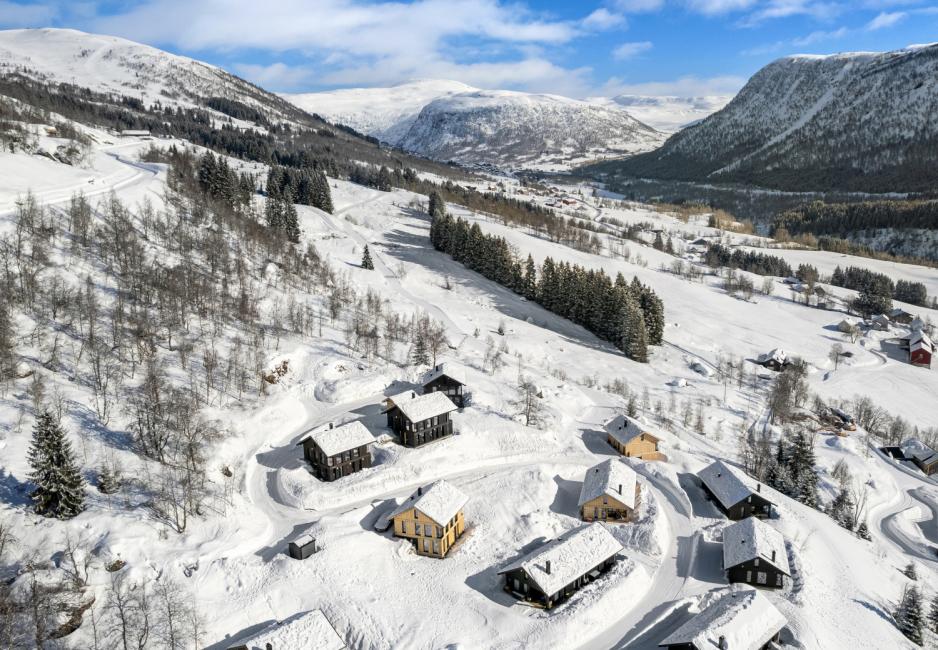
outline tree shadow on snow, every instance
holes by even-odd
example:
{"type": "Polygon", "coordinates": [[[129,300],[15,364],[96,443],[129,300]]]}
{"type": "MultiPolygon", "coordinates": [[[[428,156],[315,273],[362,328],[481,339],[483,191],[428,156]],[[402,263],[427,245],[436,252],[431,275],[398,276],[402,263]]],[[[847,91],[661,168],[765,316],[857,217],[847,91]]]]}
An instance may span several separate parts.
{"type": "Polygon", "coordinates": [[[517,598],[503,590],[504,578],[497,573],[502,567],[506,567],[541,546],[548,540],[543,536],[530,542],[520,549],[516,555],[500,564],[488,567],[477,573],[469,576],[465,579],[465,584],[498,605],[510,607],[519,602],[517,598]]]}
{"type": "Polygon", "coordinates": [[[881,607],[868,601],[854,598],[852,600],[867,609],[871,611],[892,625],[895,625],[895,619],[889,614],[881,607]]]}
{"type": "Polygon", "coordinates": [[[69,413],[77,422],[82,431],[78,432],[84,439],[90,433],[110,446],[118,449],[129,450],[133,449],[133,438],[129,432],[111,429],[102,423],[95,412],[87,406],[70,400],[69,413]]]}
{"type": "Polygon", "coordinates": [[[15,506],[25,506],[30,504],[30,499],[29,494],[31,490],[30,484],[24,481],[20,481],[17,477],[7,472],[5,468],[0,468],[0,499],[5,503],[15,506]]]}
{"type": "Polygon", "coordinates": [[[561,478],[558,474],[552,478],[557,485],[557,491],[554,499],[548,508],[554,513],[567,515],[573,517],[578,517],[578,502],[581,489],[582,483],[578,481],[572,481],[561,478]]]}

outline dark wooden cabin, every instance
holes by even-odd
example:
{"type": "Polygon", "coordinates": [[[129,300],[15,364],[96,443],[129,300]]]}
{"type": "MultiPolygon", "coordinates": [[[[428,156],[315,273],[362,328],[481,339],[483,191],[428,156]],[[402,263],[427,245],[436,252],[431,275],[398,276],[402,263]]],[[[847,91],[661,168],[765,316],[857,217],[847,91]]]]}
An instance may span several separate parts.
{"type": "Polygon", "coordinates": [[[440,392],[448,397],[457,407],[461,409],[465,407],[465,384],[461,377],[461,374],[452,370],[445,364],[438,364],[425,376],[423,386],[423,393],[427,394],[435,392],[440,392]]]}
{"type": "Polygon", "coordinates": [[[371,466],[372,462],[372,447],[375,439],[360,421],[355,421],[336,428],[330,423],[314,430],[299,443],[304,449],[304,457],[312,465],[314,475],[322,481],[333,481],[371,466]]]}
{"type": "Polygon", "coordinates": [[[549,609],[562,603],[582,587],[599,578],[616,564],[623,546],[602,523],[595,522],[580,527],[547,543],[501,570],[499,574],[504,576],[504,590],[541,608],[549,609]]]}
{"type": "Polygon", "coordinates": [[[436,392],[418,396],[413,391],[388,398],[386,412],[389,426],[399,438],[402,446],[417,447],[453,434],[453,425],[449,414],[458,408],[444,393],[436,392]]]}
{"type": "Polygon", "coordinates": [[[301,560],[306,559],[320,550],[316,542],[315,538],[308,534],[304,534],[288,543],[288,554],[291,558],[301,560]]]}
{"type": "Polygon", "coordinates": [[[790,576],[790,568],[784,539],[780,532],[753,516],[726,527],[723,532],[723,563],[729,583],[743,583],[762,588],[777,589],[784,587],[785,578],[790,576]]]}
{"type": "Polygon", "coordinates": [[[716,461],[699,472],[698,476],[704,489],[725,515],[732,520],[740,520],[752,516],[763,518],[771,517],[774,504],[762,492],[762,485],[739,470],[720,461],[716,461]]]}

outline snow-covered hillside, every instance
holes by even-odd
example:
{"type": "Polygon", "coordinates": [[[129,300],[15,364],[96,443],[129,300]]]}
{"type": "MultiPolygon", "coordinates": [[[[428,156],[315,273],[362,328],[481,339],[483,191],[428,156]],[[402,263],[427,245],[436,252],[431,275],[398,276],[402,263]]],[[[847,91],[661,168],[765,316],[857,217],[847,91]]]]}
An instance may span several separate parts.
{"type": "Polygon", "coordinates": [[[478,90],[461,82],[444,80],[415,80],[390,87],[358,88],[312,93],[282,94],[282,97],[308,112],[316,114],[333,123],[349,126],[364,134],[372,136],[393,145],[398,145],[424,106],[435,99],[478,90]]]}
{"type": "Polygon", "coordinates": [[[844,190],[874,192],[930,190],[938,180],[935,152],[938,148],[938,126],[932,116],[938,108],[938,44],[882,53],[852,53],[827,56],[795,56],[781,59],[761,69],[726,107],[694,127],[678,132],[659,150],[622,163],[619,170],[644,177],[714,182],[744,182],[781,189],[804,190],[844,190]]]}
{"type": "Polygon", "coordinates": [[[725,107],[733,97],[720,95],[691,97],[668,96],[618,95],[608,99],[598,99],[597,103],[617,105],[623,108],[631,115],[640,121],[662,132],[672,133],[702,120],[725,107]]]}

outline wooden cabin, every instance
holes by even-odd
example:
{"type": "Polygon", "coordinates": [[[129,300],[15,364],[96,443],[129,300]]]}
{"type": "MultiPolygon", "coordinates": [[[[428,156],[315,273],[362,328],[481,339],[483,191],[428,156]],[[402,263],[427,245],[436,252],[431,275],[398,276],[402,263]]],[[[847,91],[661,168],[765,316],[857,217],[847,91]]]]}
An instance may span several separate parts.
{"type": "Polygon", "coordinates": [[[935,347],[928,335],[923,332],[919,331],[913,333],[909,340],[909,363],[916,366],[930,368],[935,347]]]}
{"type": "Polygon", "coordinates": [[[318,650],[346,650],[347,645],[320,609],[295,614],[282,621],[273,623],[252,634],[246,636],[240,635],[240,640],[233,645],[227,646],[228,650],[283,650],[297,648],[299,643],[305,648],[314,648],[318,650]]]}
{"type": "Polygon", "coordinates": [[[453,369],[450,365],[441,363],[437,365],[423,378],[423,393],[427,394],[435,392],[439,392],[445,395],[460,409],[465,408],[465,382],[461,373],[453,369]]]}
{"type": "Polygon", "coordinates": [[[705,605],[701,603],[698,613],[659,643],[659,647],[675,650],[765,650],[776,647],[781,632],[787,624],[787,620],[772,604],[768,598],[755,589],[741,586],[732,586],[724,591],[717,599],[705,605]]]}
{"type": "Polygon", "coordinates": [[[919,469],[925,474],[930,476],[938,472],[938,453],[928,448],[917,451],[912,454],[912,460],[919,469]]]}
{"type": "Polygon", "coordinates": [[[785,578],[790,576],[790,568],[784,539],[781,533],[753,516],[725,527],[723,531],[723,567],[730,583],[743,583],[758,587],[776,589],[783,587],[785,578]]]}
{"type": "Polygon", "coordinates": [[[870,320],[870,325],[872,329],[879,331],[890,331],[891,327],[891,322],[888,316],[884,314],[876,314],[870,320]]]}
{"type": "Polygon", "coordinates": [[[374,437],[360,421],[355,421],[336,428],[330,423],[314,430],[299,443],[304,449],[304,457],[312,465],[315,476],[324,481],[333,481],[371,466],[374,437]]]}
{"type": "Polygon", "coordinates": [[[640,488],[635,471],[620,459],[608,459],[588,469],[584,477],[578,504],[581,519],[588,522],[597,521],[620,523],[632,521],[640,503],[640,488]]]}
{"type": "Polygon", "coordinates": [[[315,538],[308,534],[304,534],[289,542],[288,547],[288,554],[292,559],[304,560],[316,553],[320,550],[316,542],[315,538]]]}
{"type": "Polygon", "coordinates": [[[904,325],[910,325],[916,316],[900,308],[895,308],[889,312],[888,317],[892,322],[904,325]]]}
{"type": "Polygon", "coordinates": [[[647,460],[663,460],[664,456],[660,454],[658,446],[661,439],[648,431],[646,427],[636,420],[625,415],[619,415],[606,424],[607,442],[622,455],[647,460]]]}
{"type": "Polygon", "coordinates": [[[774,504],[762,493],[762,484],[754,480],[741,471],[718,460],[700,471],[698,475],[705,490],[729,519],[740,520],[753,516],[763,518],[770,518],[774,504]]]}
{"type": "Polygon", "coordinates": [[[398,436],[403,446],[416,447],[453,434],[453,425],[449,414],[458,408],[442,391],[421,395],[411,392],[390,397],[385,401],[389,405],[385,412],[388,418],[388,425],[398,436]]]}
{"type": "Polygon", "coordinates": [[[549,609],[563,602],[585,585],[599,578],[615,565],[624,547],[601,522],[587,524],[546,543],[498,572],[505,580],[504,589],[513,595],[536,606],[549,609]]]}
{"type": "Polygon", "coordinates": [[[410,539],[417,554],[437,558],[443,558],[465,531],[465,520],[462,510],[469,498],[445,480],[440,480],[425,488],[421,487],[398,507],[394,511],[390,517],[393,523],[394,536],[410,539]]]}
{"type": "Polygon", "coordinates": [[[777,372],[782,371],[794,363],[793,359],[782,349],[773,349],[772,351],[759,355],[756,361],[757,364],[777,372]]]}

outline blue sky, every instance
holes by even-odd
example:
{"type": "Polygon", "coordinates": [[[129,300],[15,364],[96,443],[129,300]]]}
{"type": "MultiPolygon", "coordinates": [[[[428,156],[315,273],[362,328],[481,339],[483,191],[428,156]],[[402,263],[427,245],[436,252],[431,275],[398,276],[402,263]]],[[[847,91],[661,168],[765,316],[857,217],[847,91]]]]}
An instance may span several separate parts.
{"type": "Polygon", "coordinates": [[[432,0],[381,2],[362,0],[161,0],[125,1],[0,0],[0,27],[67,27],[122,36],[219,65],[272,90],[298,92],[340,87],[388,85],[415,78],[448,78],[487,88],[508,88],[581,97],[624,93],[697,95],[733,93],[761,66],[784,54],[894,49],[935,40],[938,33],[938,0],[824,0],[613,0],[574,2],[557,0],[432,0]]]}

